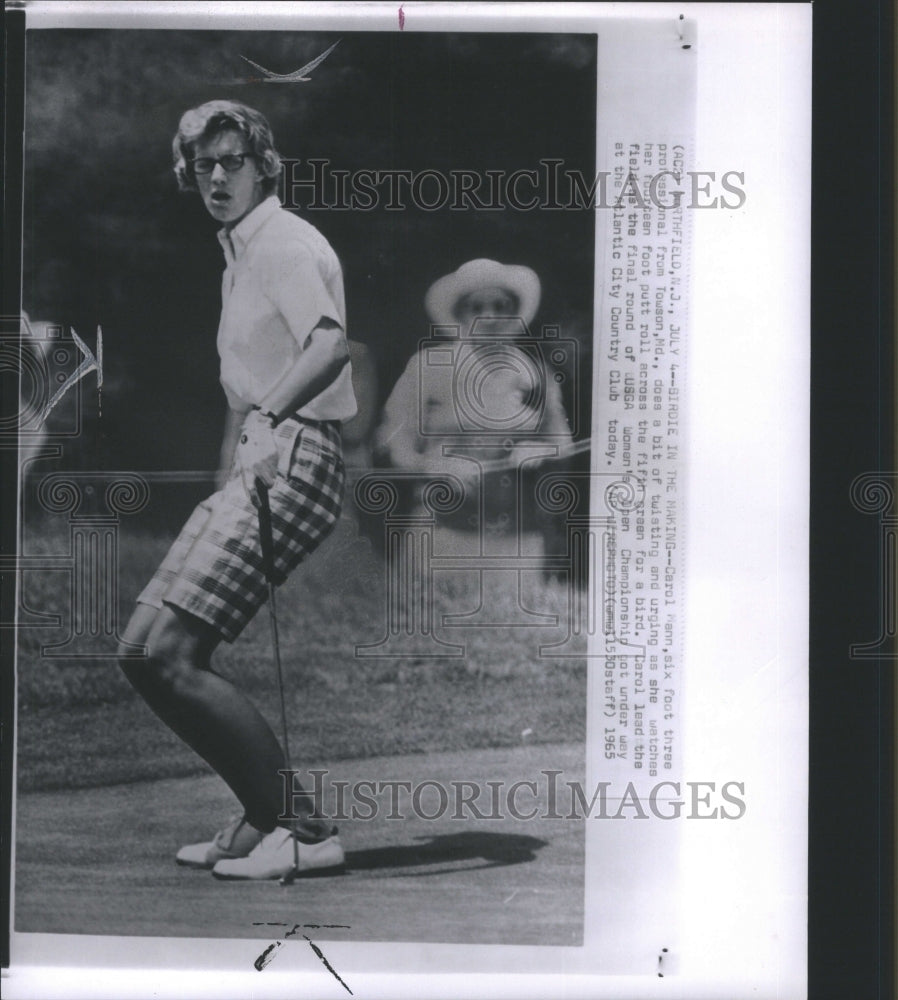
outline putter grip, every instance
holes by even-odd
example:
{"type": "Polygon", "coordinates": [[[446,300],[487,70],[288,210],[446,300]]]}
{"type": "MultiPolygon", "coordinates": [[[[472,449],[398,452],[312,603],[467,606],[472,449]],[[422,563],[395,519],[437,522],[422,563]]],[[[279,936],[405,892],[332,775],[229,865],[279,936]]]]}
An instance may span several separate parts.
{"type": "Polygon", "coordinates": [[[268,488],[258,477],[255,482],[255,486],[259,501],[258,515],[260,531],[260,538],[264,573],[268,582],[273,582],[274,576],[274,566],[272,528],[268,488]]]}

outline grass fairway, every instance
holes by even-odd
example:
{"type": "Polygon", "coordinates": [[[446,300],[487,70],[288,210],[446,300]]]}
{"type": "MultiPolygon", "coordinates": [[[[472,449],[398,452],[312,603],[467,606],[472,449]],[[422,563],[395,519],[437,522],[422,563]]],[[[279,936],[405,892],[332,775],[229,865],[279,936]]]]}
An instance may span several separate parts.
{"type": "MultiPolygon", "coordinates": [[[[568,615],[566,587],[544,583],[533,573],[522,574],[520,599],[533,609],[558,616],[558,624],[538,627],[437,627],[439,637],[465,647],[463,658],[359,658],[355,646],[378,641],[384,634],[384,566],[346,515],[332,536],[279,591],[278,604],[291,733],[296,759],[304,765],[343,758],[518,746],[525,729],[530,743],[583,741],[585,737],[585,661],[540,657],[538,646],[562,640],[568,615]]],[[[208,773],[207,767],[157,720],[127,684],[111,655],[115,643],[97,641],[106,658],[75,660],[44,655],[41,648],[66,640],[68,575],[47,571],[24,574],[25,606],[62,615],[63,627],[20,630],[18,657],[18,781],[20,790],[63,789],[208,773]]],[[[244,689],[274,725],[279,713],[267,615],[263,609],[234,645],[222,644],[214,659],[214,668],[244,689]]],[[[125,622],[137,594],[165,552],[172,538],[123,529],[119,541],[120,622],[125,622]]],[[[476,608],[481,595],[473,573],[439,573],[434,584],[435,618],[476,608]]],[[[64,551],[69,543],[64,524],[49,522],[27,542],[32,555],[64,551]]],[[[518,594],[493,590],[497,616],[517,604],[518,594]]]]}
{"type": "MultiPolygon", "coordinates": [[[[577,945],[582,937],[584,824],[573,821],[456,819],[384,818],[340,824],[350,872],[340,878],[306,881],[289,890],[270,884],[219,883],[206,873],[177,868],[172,859],[179,845],[211,836],[237,805],[224,784],[151,713],[122,678],[108,642],[93,660],[48,657],[45,647],[67,640],[67,573],[27,572],[22,585],[25,607],[62,615],[63,627],[20,630],[18,656],[16,931],[83,934],[271,938],[266,922],[348,923],[350,930],[328,932],[354,940],[577,945]]],[[[526,572],[505,591],[493,585],[488,610],[510,621],[522,608],[544,615],[539,626],[443,626],[442,615],[475,612],[482,598],[477,574],[449,570],[435,576],[433,602],[438,637],[465,647],[458,658],[362,658],[355,647],[378,642],[385,634],[384,566],[349,515],[316,554],[280,589],[278,603],[294,766],[327,768],[332,780],[534,781],[544,767],[564,770],[564,780],[583,780],[587,676],[583,659],[542,658],[538,647],[565,639],[569,615],[567,587],[526,572]]],[[[277,730],[278,706],[267,616],[263,611],[234,645],[221,645],[214,668],[246,690],[277,730]]],[[[118,540],[119,628],[170,543],[174,531],[156,534],[122,525],[118,540]]],[[[30,527],[25,550],[32,555],[68,551],[68,525],[61,520],[30,527]]]]}

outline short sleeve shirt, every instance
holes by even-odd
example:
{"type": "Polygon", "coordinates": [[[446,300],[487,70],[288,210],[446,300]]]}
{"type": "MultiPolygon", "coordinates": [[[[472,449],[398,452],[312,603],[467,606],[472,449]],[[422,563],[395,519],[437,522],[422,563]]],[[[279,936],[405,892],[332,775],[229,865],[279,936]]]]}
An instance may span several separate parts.
{"type": "MultiPolygon", "coordinates": [[[[342,271],[335,253],[321,233],[303,219],[281,208],[276,196],[268,197],[228,232],[223,229],[217,234],[227,259],[222,284],[222,310],[217,340],[221,364],[221,382],[231,407],[240,411],[260,402],[304,351],[312,332],[325,317],[345,332],[346,326],[342,271]]],[[[357,412],[348,362],[334,381],[298,412],[300,416],[316,420],[347,420],[357,412]]]]}

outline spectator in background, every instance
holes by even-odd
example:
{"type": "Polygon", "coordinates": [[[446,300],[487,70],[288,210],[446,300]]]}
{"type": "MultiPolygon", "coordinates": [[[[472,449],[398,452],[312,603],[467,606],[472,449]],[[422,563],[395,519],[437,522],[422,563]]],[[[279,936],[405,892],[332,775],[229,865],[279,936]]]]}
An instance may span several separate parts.
{"type": "MultiPolygon", "coordinates": [[[[526,349],[535,342],[528,328],[540,306],[541,290],[539,278],[531,268],[476,258],[435,282],[426,292],[425,305],[434,336],[409,361],[388,398],[374,438],[374,455],[379,464],[424,475],[451,473],[463,481],[469,501],[481,500],[480,509],[485,522],[503,519],[510,524],[508,506],[515,503],[514,482],[516,470],[531,471],[548,459],[564,456],[573,442],[558,383],[547,368],[542,351],[526,349]],[[468,454],[472,461],[446,451],[468,454]]],[[[476,524],[469,513],[468,524],[476,524]]]]}

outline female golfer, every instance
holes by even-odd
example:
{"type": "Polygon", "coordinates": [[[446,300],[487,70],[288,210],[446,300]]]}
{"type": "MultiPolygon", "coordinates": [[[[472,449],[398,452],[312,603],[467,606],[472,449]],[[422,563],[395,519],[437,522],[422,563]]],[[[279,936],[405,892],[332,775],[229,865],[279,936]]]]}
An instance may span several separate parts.
{"type": "Polygon", "coordinates": [[[265,879],[283,876],[294,870],[294,832],[298,842],[299,874],[341,869],[345,858],[335,830],[314,816],[310,797],[293,798],[297,821],[283,821],[285,756],[267,721],[236,687],[210,669],[210,657],[222,639],[232,643],[267,598],[258,519],[256,480],[268,487],[278,583],[330,533],[340,513],[343,490],[341,423],[356,412],[349,367],[341,267],[333,250],[316,228],[281,208],[274,192],[280,165],[269,124],[260,112],[233,101],[212,101],[183,114],[173,145],[174,167],[180,189],[198,191],[209,214],[222,225],[217,235],[226,257],[217,343],[228,408],[217,491],[196,508],[147,587],[140,594],[124,640],[146,646],[146,658],[120,660],[126,676],[156,714],[219,773],[240,800],[244,813],[207,842],[186,846],[176,854],[179,864],[210,869],[219,878],[265,879]]]}

